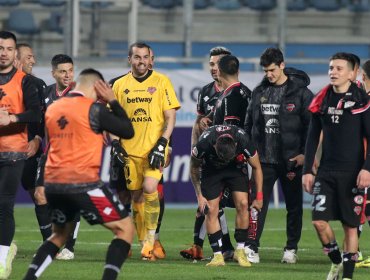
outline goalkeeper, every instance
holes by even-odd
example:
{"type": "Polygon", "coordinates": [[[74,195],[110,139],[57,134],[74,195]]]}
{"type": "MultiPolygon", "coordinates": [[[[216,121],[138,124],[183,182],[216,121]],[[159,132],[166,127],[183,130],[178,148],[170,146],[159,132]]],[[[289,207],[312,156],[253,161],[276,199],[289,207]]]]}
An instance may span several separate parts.
{"type": "Polygon", "coordinates": [[[175,125],[176,111],[180,106],[170,80],[164,75],[150,69],[150,59],[149,46],[144,43],[135,43],[129,47],[128,61],[131,66],[131,71],[114,82],[113,89],[117,99],[121,105],[126,111],[133,124],[135,135],[132,139],[120,142],[128,154],[128,159],[124,169],[127,188],[130,190],[132,197],[133,219],[138,233],[145,229],[145,236],[141,253],[143,260],[155,260],[153,252],[155,232],[157,225],[160,210],[157,188],[158,183],[162,176],[168,147],[168,141],[175,125]]]}

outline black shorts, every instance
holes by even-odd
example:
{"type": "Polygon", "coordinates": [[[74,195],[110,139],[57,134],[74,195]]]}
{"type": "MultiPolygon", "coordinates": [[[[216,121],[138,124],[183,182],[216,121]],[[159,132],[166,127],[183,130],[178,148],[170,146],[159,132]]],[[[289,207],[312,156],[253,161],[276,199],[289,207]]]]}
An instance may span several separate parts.
{"type": "Polygon", "coordinates": [[[102,224],[119,220],[127,217],[128,213],[120,202],[117,196],[113,194],[111,190],[108,187],[104,186],[103,187],[80,193],[59,193],[49,192],[47,187],[45,190],[46,196],[50,208],[52,221],[55,224],[62,226],[66,223],[72,222],[77,212],[80,212],[87,222],[92,225],[97,224],[102,224]]]}
{"type": "Polygon", "coordinates": [[[335,220],[340,220],[343,224],[351,227],[355,227],[359,226],[363,209],[363,205],[364,195],[362,190],[357,189],[356,185],[356,181],[359,171],[320,171],[320,169],[315,181],[313,188],[312,215],[312,221],[322,220],[326,221],[335,220]]]}
{"type": "Polygon", "coordinates": [[[27,191],[35,188],[36,181],[36,177],[38,165],[38,162],[41,154],[39,153],[25,160],[25,163],[22,176],[22,180],[21,178],[23,188],[27,191]]]}
{"type": "Polygon", "coordinates": [[[226,186],[232,192],[236,191],[248,193],[248,175],[241,169],[231,166],[224,169],[219,170],[213,169],[203,169],[201,175],[201,190],[202,194],[207,200],[211,200],[215,199],[220,196],[226,186]]]}

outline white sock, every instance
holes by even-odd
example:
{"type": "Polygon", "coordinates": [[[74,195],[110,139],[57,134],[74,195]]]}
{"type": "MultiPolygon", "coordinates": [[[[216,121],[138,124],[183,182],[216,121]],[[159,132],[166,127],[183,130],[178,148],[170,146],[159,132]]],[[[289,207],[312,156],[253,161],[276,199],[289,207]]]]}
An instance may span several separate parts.
{"type": "Polygon", "coordinates": [[[10,246],[8,246],[0,245],[0,264],[2,264],[4,268],[6,265],[6,261],[10,248],[10,246]]]}

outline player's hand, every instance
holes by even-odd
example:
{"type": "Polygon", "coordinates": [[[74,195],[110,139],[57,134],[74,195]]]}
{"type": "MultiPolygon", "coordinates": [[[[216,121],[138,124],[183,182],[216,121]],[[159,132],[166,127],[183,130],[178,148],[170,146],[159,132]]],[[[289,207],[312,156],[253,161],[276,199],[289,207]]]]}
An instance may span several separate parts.
{"type": "Polygon", "coordinates": [[[115,99],[115,97],[114,93],[112,89],[108,84],[101,80],[99,80],[95,82],[94,86],[97,93],[98,98],[99,98],[107,102],[109,102],[115,99]]]}
{"type": "Polygon", "coordinates": [[[250,207],[251,208],[253,208],[257,210],[257,211],[261,211],[261,210],[263,206],[263,199],[259,200],[255,199],[252,203],[250,207]]]}
{"type": "Polygon", "coordinates": [[[36,138],[33,139],[28,142],[27,153],[27,157],[29,158],[35,155],[38,150],[40,146],[40,140],[36,138]]]}
{"type": "Polygon", "coordinates": [[[312,188],[314,181],[315,178],[313,174],[304,174],[302,177],[302,186],[306,192],[312,194],[312,188]]]}
{"type": "Polygon", "coordinates": [[[209,125],[213,122],[212,121],[211,119],[207,117],[204,117],[200,119],[199,124],[201,131],[203,131],[207,129],[208,129],[209,125]]]}
{"type": "Polygon", "coordinates": [[[119,140],[116,139],[112,141],[111,146],[111,157],[114,159],[123,166],[125,166],[127,162],[128,155],[124,148],[121,145],[119,141],[119,140]]]}
{"type": "Polygon", "coordinates": [[[162,137],[161,136],[154,147],[153,147],[148,156],[149,164],[152,169],[160,169],[164,167],[165,163],[165,149],[167,145],[168,141],[166,138],[162,137]]]}
{"type": "Polygon", "coordinates": [[[18,70],[23,71],[23,64],[17,59],[15,59],[13,63],[13,66],[18,69],[18,70]]]}
{"type": "Polygon", "coordinates": [[[209,210],[209,206],[207,201],[205,197],[204,198],[202,194],[199,194],[197,197],[198,202],[198,206],[200,211],[203,215],[207,215],[209,210]]]}
{"type": "Polygon", "coordinates": [[[362,169],[359,173],[357,177],[357,181],[356,183],[358,188],[360,189],[364,189],[370,186],[370,172],[368,170],[362,169]]]}
{"type": "Polygon", "coordinates": [[[296,161],[295,166],[295,167],[302,166],[303,166],[304,162],[304,155],[302,154],[300,154],[296,156],[288,160],[292,162],[296,161]]]}
{"type": "Polygon", "coordinates": [[[4,108],[0,108],[0,126],[5,126],[9,125],[10,121],[9,112],[4,108]]]}

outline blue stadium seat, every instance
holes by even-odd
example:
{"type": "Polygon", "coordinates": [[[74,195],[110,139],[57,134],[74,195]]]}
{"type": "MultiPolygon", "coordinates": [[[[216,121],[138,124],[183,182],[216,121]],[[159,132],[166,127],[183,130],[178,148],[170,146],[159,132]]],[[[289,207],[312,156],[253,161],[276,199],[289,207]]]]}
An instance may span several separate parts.
{"type": "Polygon", "coordinates": [[[178,1],[174,0],[149,0],[151,1],[147,1],[149,6],[153,8],[160,9],[167,9],[172,8],[178,5],[178,1]]]}
{"type": "Polygon", "coordinates": [[[320,0],[311,0],[311,2],[312,6],[318,10],[325,11],[335,11],[339,10],[342,6],[341,4],[342,4],[340,0],[324,0],[326,1],[320,0]]]}
{"type": "Polygon", "coordinates": [[[348,3],[348,7],[350,11],[359,12],[366,12],[370,10],[370,5],[369,0],[353,0],[348,3]]]}
{"type": "Polygon", "coordinates": [[[23,9],[15,9],[10,11],[9,17],[7,21],[7,28],[11,31],[18,32],[16,33],[27,35],[33,35],[39,33],[39,29],[37,25],[36,24],[32,11],[27,10],[23,9]]]}
{"type": "Polygon", "coordinates": [[[0,0],[0,6],[15,6],[20,4],[20,0],[0,0]]]}
{"type": "Polygon", "coordinates": [[[41,4],[39,5],[46,6],[50,6],[48,7],[57,6],[61,6],[65,4],[66,2],[66,0],[39,0],[37,1],[41,4]]]}
{"type": "Polygon", "coordinates": [[[241,2],[240,4],[239,0],[214,0],[214,6],[219,9],[224,10],[235,10],[240,8],[241,6],[241,2]]]}
{"type": "Polygon", "coordinates": [[[244,0],[246,5],[248,6],[252,9],[256,10],[265,11],[273,9],[276,7],[276,0],[244,0]]]}
{"type": "Polygon", "coordinates": [[[95,1],[80,1],[80,6],[86,8],[90,8],[90,9],[94,7],[103,8],[105,8],[113,4],[111,3],[113,2],[109,2],[103,1],[105,2],[95,1]]]}
{"type": "Polygon", "coordinates": [[[290,11],[303,11],[307,9],[308,5],[308,0],[288,0],[287,3],[287,10],[290,11]]]}
{"type": "Polygon", "coordinates": [[[209,0],[194,0],[194,9],[204,9],[208,8],[211,4],[211,1],[209,0]]]}
{"type": "Polygon", "coordinates": [[[63,34],[64,29],[63,26],[63,13],[58,11],[53,11],[55,12],[51,12],[50,17],[48,20],[48,25],[49,31],[56,32],[60,34],[63,34]]]}

